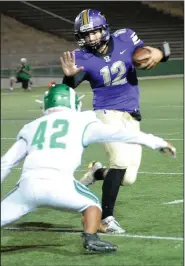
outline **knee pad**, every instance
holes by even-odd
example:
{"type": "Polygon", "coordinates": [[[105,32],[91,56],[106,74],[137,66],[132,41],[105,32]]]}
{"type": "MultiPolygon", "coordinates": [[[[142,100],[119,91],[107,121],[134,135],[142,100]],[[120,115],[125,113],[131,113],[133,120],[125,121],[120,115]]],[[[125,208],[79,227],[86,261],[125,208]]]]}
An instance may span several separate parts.
{"type": "Polygon", "coordinates": [[[132,166],[128,166],[125,173],[124,177],[122,181],[122,185],[130,185],[134,184],[137,178],[138,168],[138,167],[131,165],[132,166]]]}

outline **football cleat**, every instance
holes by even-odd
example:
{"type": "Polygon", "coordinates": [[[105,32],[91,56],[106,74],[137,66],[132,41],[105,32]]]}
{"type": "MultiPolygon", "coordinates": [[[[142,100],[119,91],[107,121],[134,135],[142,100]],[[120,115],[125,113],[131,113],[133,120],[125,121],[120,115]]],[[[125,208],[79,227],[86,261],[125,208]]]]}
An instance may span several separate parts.
{"type": "Polygon", "coordinates": [[[120,224],[117,222],[113,216],[110,216],[106,218],[101,221],[103,226],[101,228],[100,226],[99,232],[103,233],[107,234],[105,233],[118,234],[124,234],[126,232],[125,229],[121,228],[120,224]]]}
{"type": "Polygon", "coordinates": [[[88,186],[94,184],[96,180],[94,177],[94,173],[99,169],[104,167],[103,166],[100,162],[95,161],[91,162],[88,166],[88,170],[84,175],[79,181],[81,183],[86,186],[88,186]]]}
{"type": "Polygon", "coordinates": [[[82,233],[83,242],[83,246],[86,250],[96,252],[104,253],[115,252],[117,250],[117,246],[111,243],[106,241],[102,241],[96,233],[94,234],[82,233]]]}

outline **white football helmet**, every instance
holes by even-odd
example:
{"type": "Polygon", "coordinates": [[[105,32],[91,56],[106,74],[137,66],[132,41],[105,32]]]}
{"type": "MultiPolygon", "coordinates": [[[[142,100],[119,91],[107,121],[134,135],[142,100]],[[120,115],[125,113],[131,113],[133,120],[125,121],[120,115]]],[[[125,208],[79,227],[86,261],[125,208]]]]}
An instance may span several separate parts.
{"type": "Polygon", "coordinates": [[[21,63],[26,64],[27,63],[27,59],[25,58],[21,58],[20,61],[21,63]]]}

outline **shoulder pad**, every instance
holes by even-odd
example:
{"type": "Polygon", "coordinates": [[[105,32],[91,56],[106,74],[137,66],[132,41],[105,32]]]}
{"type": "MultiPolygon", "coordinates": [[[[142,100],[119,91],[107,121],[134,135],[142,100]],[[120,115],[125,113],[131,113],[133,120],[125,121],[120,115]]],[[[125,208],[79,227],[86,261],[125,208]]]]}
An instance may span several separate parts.
{"type": "Polygon", "coordinates": [[[117,30],[112,34],[116,37],[118,37],[123,34],[126,33],[127,29],[124,28],[124,29],[117,30]]]}
{"type": "Polygon", "coordinates": [[[125,28],[123,29],[118,30],[113,33],[113,36],[123,41],[125,41],[129,40],[131,36],[134,32],[135,31],[130,30],[132,29],[125,28]]]}

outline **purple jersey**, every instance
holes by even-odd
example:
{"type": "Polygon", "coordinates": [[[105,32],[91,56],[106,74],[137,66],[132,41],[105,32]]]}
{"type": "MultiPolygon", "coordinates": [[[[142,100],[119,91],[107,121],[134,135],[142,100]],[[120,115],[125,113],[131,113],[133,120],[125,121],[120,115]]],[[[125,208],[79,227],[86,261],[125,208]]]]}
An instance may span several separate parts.
{"type": "Polygon", "coordinates": [[[144,46],[143,41],[138,38],[135,32],[130,29],[122,29],[118,30],[111,35],[113,42],[113,48],[111,53],[107,55],[100,57],[96,55],[85,50],[75,50],[76,62],[77,66],[83,66],[86,74],[85,80],[89,81],[94,95],[93,100],[93,107],[95,110],[100,109],[109,109],[115,110],[126,111],[130,113],[135,110],[139,110],[139,89],[136,75],[136,71],[132,61],[132,55],[135,49],[144,46]]]}

